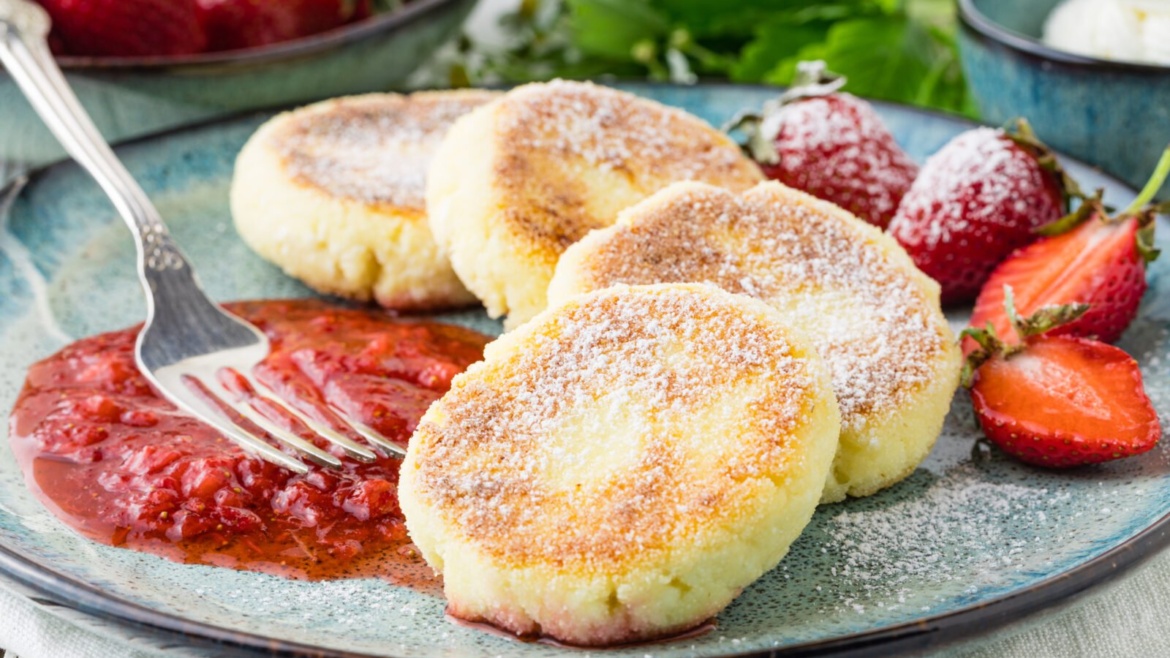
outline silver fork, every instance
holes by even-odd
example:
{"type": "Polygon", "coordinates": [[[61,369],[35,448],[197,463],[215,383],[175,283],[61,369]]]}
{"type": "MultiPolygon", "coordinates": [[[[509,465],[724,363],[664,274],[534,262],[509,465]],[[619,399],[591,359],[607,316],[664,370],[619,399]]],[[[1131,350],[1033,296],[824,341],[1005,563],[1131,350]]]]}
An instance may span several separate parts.
{"type": "Polygon", "coordinates": [[[276,441],[325,466],[340,467],[340,459],[273,422],[250,406],[249,397],[236,395],[220,382],[218,375],[227,368],[245,379],[257,395],[267,391],[270,402],[287,411],[315,434],[339,446],[349,455],[361,461],[374,461],[376,453],[342,433],[350,430],[391,454],[404,455],[403,449],[364,424],[323,411],[340,432],[313,418],[293,404],[281,405],[272,400],[272,393],[252,375],[252,368],[270,353],[269,339],[257,327],[221,309],[205,295],[190,265],[173,240],[155,207],[106,143],[74,95],[48,49],[46,40],[50,23],[45,10],[28,0],[0,0],[0,60],[43,120],[72,157],[100,184],[136,238],[138,271],[147,297],[147,320],[135,343],[138,368],[168,400],[211,426],[247,450],[300,474],[308,471],[306,464],[255,435],[227,410],[233,410],[276,441]],[[204,386],[215,398],[196,391],[204,386]]]}

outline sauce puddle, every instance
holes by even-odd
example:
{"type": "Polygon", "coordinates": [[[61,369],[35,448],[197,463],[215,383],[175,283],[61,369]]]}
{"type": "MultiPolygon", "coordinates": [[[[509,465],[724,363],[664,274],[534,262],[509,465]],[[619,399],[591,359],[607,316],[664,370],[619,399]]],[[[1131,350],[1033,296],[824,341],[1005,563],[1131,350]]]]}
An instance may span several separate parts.
{"type": "MultiPolygon", "coordinates": [[[[248,454],[209,427],[183,413],[156,394],[134,365],[133,350],[138,327],[82,339],[31,367],[10,419],[10,440],[30,488],[67,524],[95,541],[159,555],[170,560],[261,572],[301,580],[376,577],[438,595],[442,587],[408,539],[397,497],[399,460],[383,455],[367,465],[346,457],[339,471],[315,466],[305,475],[296,475],[248,454]]],[[[427,407],[448,389],[452,377],[480,358],[489,337],[460,327],[393,318],[377,311],[338,308],[316,300],[238,302],[225,306],[261,327],[272,341],[272,352],[253,373],[286,400],[302,400],[302,410],[328,425],[330,405],[405,445],[427,407]]],[[[305,428],[290,416],[271,419],[309,438],[305,428]]]]}

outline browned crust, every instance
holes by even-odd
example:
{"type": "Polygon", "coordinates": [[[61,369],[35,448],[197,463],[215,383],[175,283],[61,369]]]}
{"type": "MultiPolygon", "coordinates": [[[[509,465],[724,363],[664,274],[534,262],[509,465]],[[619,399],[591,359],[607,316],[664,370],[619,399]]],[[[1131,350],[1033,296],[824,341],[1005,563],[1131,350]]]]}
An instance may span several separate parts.
{"type": "MultiPolygon", "coordinates": [[[[490,346],[486,361],[463,376],[424,419],[411,442],[417,456],[416,491],[444,516],[444,521],[487,554],[509,565],[548,564],[582,574],[600,565],[632,565],[707,536],[712,528],[731,527],[737,519],[751,514],[759,492],[781,486],[790,468],[802,468],[803,445],[792,434],[808,420],[824,383],[768,308],[753,304],[746,312],[736,298],[708,286],[673,286],[665,292],[633,294],[621,287],[579,299],[525,326],[509,339],[525,346],[496,356],[490,346]],[[578,483],[557,481],[546,473],[577,457],[570,451],[560,454],[548,445],[582,406],[616,394],[630,413],[621,426],[635,425],[638,445],[632,467],[608,475],[592,472],[578,483]],[[725,418],[703,456],[697,457],[678,436],[691,430],[694,417],[726,403],[713,392],[735,391],[755,385],[757,393],[733,419],[725,418]],[[679,349],[692,359],[671,362],[679,349]]],[[[573,438],[604,441],[613,419],[599,418],[597,425],[573,438]]]]}
{"type": "Polygon", "coordinates": [[[567,273],[572,291],[583,292],[622,283],[631,285],[678,282],[710,282],[732,292],[751,295],[771,304],[787,308],[795,325],[818,329],[810,336],[831,367],[845,427],[858,427],[866,417],[892,413],[933,379],[938,359],[949,352],[948,333],[929,283],[898,250],[877,244],[884,237],[843,210],[776,183],[768,183],[740,195],[699,183],[675,188],[640,205],[600,238],[581,245],[582,254],[572,259],[572,271],[567,273]],[[800,318],[801,308],[789,308],[793,295],[833,290],[870,314],[866,326],[849,329],[848,307],[837,317],[800,318]]]}
{"type": "Polygon", "coordinates": [[[425,178],[430,159],[453,122],[464,114],[496,98],[499,93],[483,90],[466,90],[446,92],[421,92],[409,95],[389,94],[371,94],[339,98],[305,107],[282,116],[265,142],[278,156],[289,178],[296,184],[314,188],[333,198],[362,203],[404,220],[425,218],[425,178]]]}
{"type": "Polygon", "coordinates": [[[695,116],[628,93],[589,83],[555,81],[520,87],[500,99],[495,105],[494,138],[500,156],[491,172],[508,232],[554,263],[559,254],[591,230],[612,224],[617,215],[598,215],[592,195],[601,193],[580,180],[598,171],[616,175],[640,199],[676,181],[698,180],[741,191],[763,179],[757,166],[744,157],[733,141],[695,116]]]}

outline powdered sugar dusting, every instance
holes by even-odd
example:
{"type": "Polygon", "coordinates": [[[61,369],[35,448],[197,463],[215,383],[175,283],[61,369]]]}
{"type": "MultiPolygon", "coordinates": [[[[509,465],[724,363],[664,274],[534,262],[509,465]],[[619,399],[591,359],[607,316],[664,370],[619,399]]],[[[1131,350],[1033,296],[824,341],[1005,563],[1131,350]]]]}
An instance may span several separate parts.
{"type": "Polygon", "coordinates": [[[523,348],[513,334],[488,348],[486,361],[468,371],[438,404],[440,421],[428,416],[412,440],[419,451],[419,488],[451,522],[480,547],[510,560],[545,560],[584,566],[628,561],[694,538],[699,529],[749,512],[758,499],[758,487],[770,488],[801,462],[802,447],[793,444],[792,431],[806,422],[812,400],[818,399],[817,376],[804,356],[794,353],[788,331],[761,308],[745,311],[733,297],[704,286],[672,286],[641,290],[615,288],[579,299],[521,328],[523,348]]]}
{"type": "MultiPolygon", "coordinates": [[[[1023,223],[1025,230],[1059,217],[1060,209],[1055,203],[1022,223],[1017,213],[1027,213],[1034,201],[1052,201],[1052,195],[1046,191],[1047,183],[1032,159],[1003,134],[1002,130],[982,127],[960,134],[927,161],[904,200],[899,215],[926,227],[925,234],[914,242],[930,249],[939,244],[968,238],[975,227],[990,227],[988,236],[1003,236],[993,228],[1016,229],[1023,223]]],[[[899,241],[903,240],[903,232],[899,230],[899,241]]]]}
{"type": "Polygon", "coordinates": [[[896,410],[910,394],[934,377],[937,361],[948,349],[949,332],[937,304],[910,275],[875,243],[876,237],[831,206],[775,184],[758,186],[741,197],[710,186],[691,186],[656,203],[652,200],[638,209],[638,215],[591,246],[580,276],[583,289],[596,289],[619,283],[632,284],[690,281],[710,282],[731,291],[755,296],[782,310],[790,324],[805,331],[829,365],[845,428],[859,431],[870,417],[896,410]]]}
{"type": "Polygon", "coordinates": [[[308,107],[285,116],[284,123],[270,136],[269,145],[281,154],[290,177],[317,186],[333,196],[371,204],[384,204],[423,213],[426,173],[432,156],[451,124],[464,114],[496,97],[495,93],[483,90],[451,93],[424,93],[408,96],[381,94],[343,98],[308,107]]]}
{"type": "Polygon", "coordinates": [[[778,166],[766,168],[769,176],[833,202],[875,225],[884,226],[888,224],[903,196],[911,186],[918,172],[917,165],[901,150],[871,105],[848,94],[840,93],[829,97],[813,97],[783,106],[776,116],[777,128],[776,147],[781,159],[778,166]]]}
{"type": "Polygon", "coordinates": [[[1027,540],[1008,531],[1012,518],[1041,529],[1050,522],[1048,515],[1054,509],[1059,510],[1069,497],[1068,493],[1015,484],[990,482],[980,476],[974,466],[968,464],[956,468],[918,497],[905,500],[879,510],[845,511],[834,516],[827,527],[829,540],[827,547],[841,556],[838,577],[842,580],[839,589],[872,595],[895,592],[903,587],[919,589],[921,581],[942,583],[970,578],[970,572],[986,572],[988,577],[1021,559],[1030,548],[1027,540]],[[915,528],[917,532],[907,533],[906,528],[915,528]]]}
{"type": "Polygon", "coordinates": [[[549,83],[520,88],[508,97],[508,109],[501,120],[501,142],[515,143],[518,149],[529,148],[582,160],[590,166],[603,170],[654,171],[654,178],[668,182],[699,179],[714,182],[725,176],[743,179],[746,161],[732,141],[688,113],[609,88],[588,83],[555,80],[549,83]]]}

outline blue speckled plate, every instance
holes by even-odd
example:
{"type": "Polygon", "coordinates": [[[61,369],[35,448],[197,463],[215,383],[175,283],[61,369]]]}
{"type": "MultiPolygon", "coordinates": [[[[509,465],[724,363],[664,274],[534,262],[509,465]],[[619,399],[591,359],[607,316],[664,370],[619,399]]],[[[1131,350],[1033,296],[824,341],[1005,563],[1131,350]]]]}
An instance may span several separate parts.
{"type": "MultiPolygon", "coordinates": [[[[965,395],[959,395],[930,459],[905,482],[870,498],[823,507],[780,566],[751,586],[719,617],[717,630],[688,640],[611,651],[609,655],[700,656],[755,654],[881,653],[931,646],[998,626],[1063,600],[1111,577],[1166,544],[1166,504],[1170,497],[1170,441],[1138,459],[1054,474],[1019,465],[993,452],[972,454],[977,432],[965,395]]],[[[444,600],[371,580],[308,583],[202,566],[187,566],[86,541],[56,520],[27,490],[6,441],[0,448],[0,569],[52,598],[96,614],[137,623],[138,632],[185,632],[187,642],[218,641],[239,652],[250,648],[330,655],[451,656],[553,656],[569,651],[540,644],[523,644],[451,624],[444,619],[444,600]]],[[[29,364],[74,338],[139,322],[144,309],[128,233],[96,187],[77,167],[65,163],[40,172],[14,200],[0,248],[0,407],[10,409],[29,364]]],[[[234,155],[265,115],[252,115],[126,145],[119,153],[162,211],[215,299],[309,296],[310,292],[251,254],[235,236],[228,215],[227,192],[234,155]]],[[[1168,258],[1153,264],[1147,303],[1121,345],[1141,361],[1149,392],[1165,423],[1170,422],[1170,299],[1164,290],[1168,258]]],[[[690,110],[715,124],[776,94],[773,90],[730,86],[632,86],[633,91],[690,110]]],[[[969,125],[960,120],[894,106],[877,107],[907,151],[920,160],[969,125]]],[[[1105,187],[1108,200],[1119,206],[1131,200],[1134,191],[1097,171],[1068,163],[1087,188],[1105,187]]],[[[479,312],[447,317],[491,332],[498,328],[479,312]]]]}

